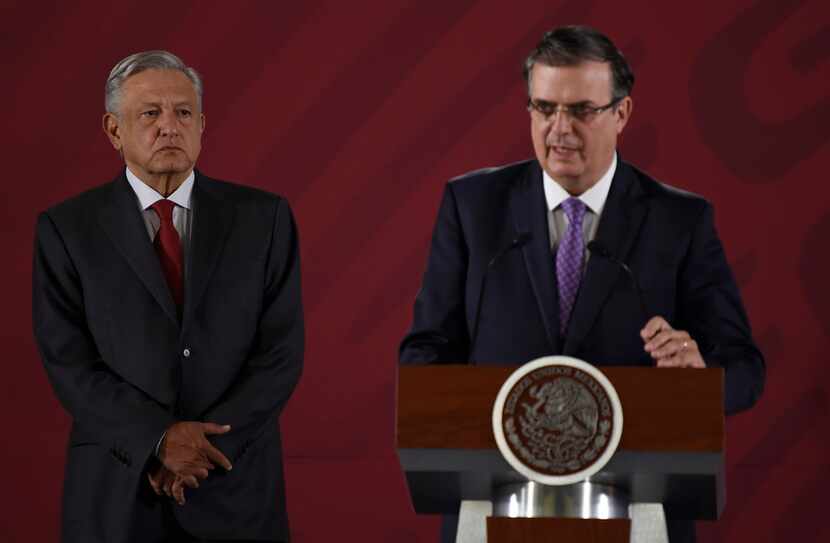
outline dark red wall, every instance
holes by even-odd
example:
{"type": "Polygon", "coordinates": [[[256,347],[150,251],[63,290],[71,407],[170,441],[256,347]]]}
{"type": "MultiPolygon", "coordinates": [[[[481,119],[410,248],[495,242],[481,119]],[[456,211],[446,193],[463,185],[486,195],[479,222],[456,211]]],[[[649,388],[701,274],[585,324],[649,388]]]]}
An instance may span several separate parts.
{"type": "Polygon", "coordinates": [[[531,148],[520,62],[546,28],[565,23],[590,23],[607,32],[629,56],[637,75],[634,116],[621,145],[623,156],[665,181],[705,195],[717,205],[719,229],[738,277],[756,334],[768,360],[768,387],[758,407],[728,422],[728,505],[721,522],[701,525],[702,541],[830,541],[830,526],[823,517],[830,480],[830,358],[828,354],[830,195],[827,161],[830,107],[830,9],[825,1],[727,0],[718,2],[466,1],[377,1],[365,2],[52,2],[4,2],[0,9],[2,68],[0,141],[2,200],[2,333],[0,541],[57,541],[60,493],[68,419],[52,394],[34,347],[30,322],[31,243],[37,211],[116,175],[120,164],[100,128],[105,76],[116,61],[137,50],[171,49],[204,74],[207,127],[200,167],[210,175],[266,188],[289,197],[300,224],[309,351],[304,377],[283,418],[287,455],[289,505],[295,541],[432,542],[438,522],[413,515],[393,448],[393,396],[397,343],[407,326],[442,185],[450,177],[474,168],[530,157],[531,148]]]}

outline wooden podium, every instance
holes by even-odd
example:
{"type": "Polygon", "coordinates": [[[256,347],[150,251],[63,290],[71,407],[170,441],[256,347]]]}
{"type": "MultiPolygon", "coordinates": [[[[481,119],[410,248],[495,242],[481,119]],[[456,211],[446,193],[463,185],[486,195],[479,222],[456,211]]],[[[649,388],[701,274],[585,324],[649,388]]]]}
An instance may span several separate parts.
{"type": "MultiPolygon", "coordinates": [[[[617,451],[602,471],[590,478],[592,483],[612,485],[628,494],[632,503],[661,503],[678,518],[716,520],[720,515],[725,503],[723,381],[723,369],[664,369],[613,366],[599,368],[616,387],[624,412],[623,436],[617,451]]],[[[493,436],[491,417],[494,402],[500,388],[516,367],[459,365],[401,366],[398,380],[396,445],[415,511],[421,514],[457,514],[461,500],[491,500],[497,487],[526,480],[502,458],[493,436]]],[[[618,541],[619,526],[607,521],[585,521],[570,519],[521,519],[490,517],[487,524],[488,543],[552,541],[551,537],[567,537],[568,541],[618,541]]]]}

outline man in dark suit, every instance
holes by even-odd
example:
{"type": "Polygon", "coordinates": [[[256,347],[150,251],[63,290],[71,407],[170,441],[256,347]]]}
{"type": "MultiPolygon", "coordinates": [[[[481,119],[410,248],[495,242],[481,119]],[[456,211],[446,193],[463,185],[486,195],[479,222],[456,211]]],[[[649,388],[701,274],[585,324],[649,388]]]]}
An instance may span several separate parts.
{"type": "MultiPolygon", "coordinates": [[[[631,115],[633,75],[621,53],[607,37],[588,27],[562,27],[546,34],[525,64],[535,160],[469,173],[448,183],[441,203],[422,286],[416,300],[412,327],[400,346],[401,363],[437,363],[520,364],[545,355],[565,354],[601,365],[654,365],[658,367],[724,367],[726,412],[731,413],[753,406],[763,389],[765,373],[764,359],[753,341],[747,317],[715,228],[712,208],[703,198],[658,182],[618,157],[615,144],[631,115]]],[[[693,523],[670,518],[668,525],[671,542],[694,541],[693,523]]]]}
{"type": "Polygon", "coordinates": [[[117,64],[107,80],[104,130],[127,166],[115,180],[62,203],[38,216],[33,285],[34,332],[47,373],[58,398],[72,417],[64,486],[62,529],[64,542],[288,541],[279,416],[300,377],[304,345],[298,242],[295,225],[287,202],[278,196],[209,178],[194,170],[204,125],[201,78],[177,57],[162,50],[134,54],[117,64]]]}

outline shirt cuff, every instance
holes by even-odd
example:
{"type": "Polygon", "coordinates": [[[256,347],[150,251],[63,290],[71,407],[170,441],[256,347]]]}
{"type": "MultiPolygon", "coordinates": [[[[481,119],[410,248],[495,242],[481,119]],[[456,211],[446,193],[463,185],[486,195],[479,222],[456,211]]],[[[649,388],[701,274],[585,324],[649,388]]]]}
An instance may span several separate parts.
{"type": "Polygon", "coordinates": [[[160,448],[163,441],[166,435],[167,431],[166,429],[162,434],[155,447],[154,452],[155,457],[160,460],[160,448]]]}

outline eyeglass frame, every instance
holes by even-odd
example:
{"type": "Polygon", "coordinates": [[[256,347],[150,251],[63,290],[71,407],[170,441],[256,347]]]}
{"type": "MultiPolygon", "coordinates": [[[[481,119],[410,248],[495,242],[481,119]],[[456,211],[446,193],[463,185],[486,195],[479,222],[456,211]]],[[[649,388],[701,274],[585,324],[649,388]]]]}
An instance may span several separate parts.
{"type": "Polygon", "coordinates": [[[614,99],[606,105],[594,107],[586,104],[564,105],[556,104],[551,111],[547,113],[541,109],[540,104],[532,98],[528,98],[527,105],[528,111],[535,111],[541,114],[548,121],[556,113],[560,111],[567,114],[571,119],[585,123],[589,122],[602,113],[617,106],[627,95],[614,99]],[[574,108],[578,108],[579,113],[574,113],[574,108]]]}

